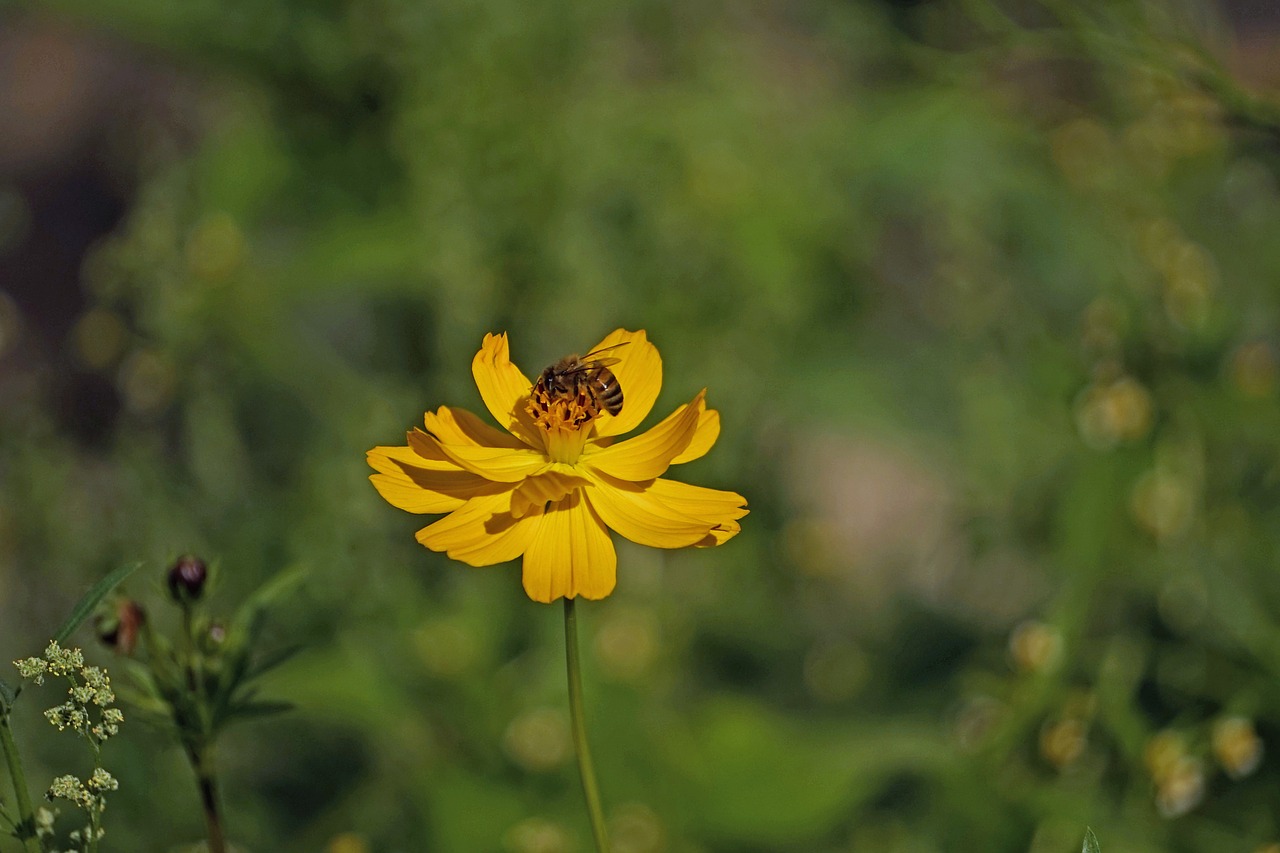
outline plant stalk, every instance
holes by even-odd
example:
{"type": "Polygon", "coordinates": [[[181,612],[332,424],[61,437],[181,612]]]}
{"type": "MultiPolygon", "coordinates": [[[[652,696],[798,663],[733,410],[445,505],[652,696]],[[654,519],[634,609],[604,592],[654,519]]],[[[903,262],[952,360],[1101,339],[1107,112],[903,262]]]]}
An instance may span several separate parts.
{"type": "Polygon", "coordinates": [[[19,813],[18,834],[22,839],[26,853],[43,853],[43,846],[35,832],[36,825],[34,812],[16,743],[13,737],[8,711],[0,713],[0,747],[4,751],[19,813]]]}
{"type": "Polygon", "coordinates": [[[584,719],[580,665],[574,599],[566,597],[564,603],[566,654],[569,698],[572,734],[586,803],[596,847],[597,853],[609,853],[610,847],[597,782],[588,744],[584,719]]]}
{"type": "Polygon", "coordinates": [[[197,750],[190,750],[188,754],[197,778],[202,808],[205,816],[207,831],[208,853],[226,853],[226,844],[220,811],[216,775],[214,771],[212,758],[209,748],[205,747],[197,750]]]}

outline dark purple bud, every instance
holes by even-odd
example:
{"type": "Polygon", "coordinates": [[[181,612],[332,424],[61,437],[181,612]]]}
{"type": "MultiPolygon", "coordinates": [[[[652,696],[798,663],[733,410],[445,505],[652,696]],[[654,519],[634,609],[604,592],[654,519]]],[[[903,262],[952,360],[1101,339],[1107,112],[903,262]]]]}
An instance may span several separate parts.
{"type": "Polygon", "coordinates": [[[187,555],[179,558],[169,570],[167,580],[171,596],[178,604],[199,600],[208,577],[207,563],[197,557],[187,555]]]}

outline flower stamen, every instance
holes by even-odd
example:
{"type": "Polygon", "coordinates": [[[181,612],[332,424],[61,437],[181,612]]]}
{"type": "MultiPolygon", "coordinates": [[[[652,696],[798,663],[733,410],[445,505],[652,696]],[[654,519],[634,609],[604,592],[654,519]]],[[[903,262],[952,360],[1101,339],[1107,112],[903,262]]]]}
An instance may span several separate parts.
{"type": "Polygon", "coordinates": [[[534,422],[543,432],[547,455],[553,461],[572,465],[576,463],[593,431],[592,424],[601,412],[600,402],[583,381],[574,381],[567,391],[548,382],[545,374],[531,388],[526,410],[534,422]]]}
{"type": "Polygon", "coordinates": [[[579,382],[569,395],[550,390],[543,380],[539,379],[532,387],[526,410],[538,426],[549,432],[556,429],[578,431],[588,426],[600,413],[599,401],[579,382]]]}

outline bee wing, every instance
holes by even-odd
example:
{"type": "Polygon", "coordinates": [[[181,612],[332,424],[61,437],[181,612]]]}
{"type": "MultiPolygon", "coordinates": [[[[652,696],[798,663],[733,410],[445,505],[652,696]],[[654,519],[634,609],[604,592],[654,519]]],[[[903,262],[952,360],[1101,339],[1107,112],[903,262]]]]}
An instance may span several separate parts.
{"type": "MultiPolygon", "coordinates": [[[[624,341],[619,343],[597,349],[581,357],[584,362],[601,353],[607,352],[630,344],[630,341],[624,341]]],[[[603,359],[595,359],[593,363],[603,366],[619,363],[620,359],[611,357],[603,359]]]]}
{"type": "Polygon", "coordinates": [[[606,357],[588,361],[584,360],[579,364],[573,367],[559,372],[562,375],[572,375],[587,372],[602,367],[608,367],[621,362],[621,359],[613,357],[606,357]]]}

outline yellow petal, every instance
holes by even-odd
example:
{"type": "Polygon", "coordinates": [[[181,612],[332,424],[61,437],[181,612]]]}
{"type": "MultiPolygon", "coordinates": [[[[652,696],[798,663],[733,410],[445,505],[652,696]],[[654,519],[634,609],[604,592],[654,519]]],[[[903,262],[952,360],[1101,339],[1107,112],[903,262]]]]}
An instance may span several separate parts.
{"type": "Polygon", "coordinates": [[[595,422],[596,436],[612,436],[629,432],[641,423],[651,410],[657,398],[662,383],[662,363],[656,347],[648,341],[646,331],[631,332],[624,329],[617,329],[601,341],[592,351],[614,347],[605,357],[618,358],[618,363],[609,366],[609,370],[614,374],[623,393],[623,407],[617,418],[604,413],[595,422]]]}
{"type": "Polygon", "coordinates": [[[529,478],[522,482],[511,494],[510,512],[516,517],[521,517],[527,514],[533,507],[559,501],[572,491],[586,484],[587,480],[569,473],[553,470],[529,478]]]}
{"type": "Polygon", "coordinates": [[[409,451],[418,457],[418,464],[443,471],[457,471],[461,466],[445,455],[434,435],[416,428],[410,430],[408,435],[409,443],[409,451]]]}
{"type": "Polygon", "coordinates": [[[522,445],[518,448],[480,446],[467,444],[445,445],[428,433],[414,433],[411,437],[411,444],[431,453],[438,453],[461,468],[492,481],[510,483],[515,483],[549,468],[553,464],[542,454],[522,445]]]}
{"type": "Polygon", "coordinates": [[[541,439],[525,408],[532,384],[510,360],[506,333],[500,335],[486,334],[480,349],[473,360],[472,371],[479,391],[485,404],[499,425],[530,446],[541,446],[541,439]]]}
{"type": "Polygon", "coordinates": [[[693,546],[701,548],[718,546],[737,535],[741,531],[740,524],[736,521],[722,523],[711,529],[706,537],[693,546]]]}
{"type": "Polygon", "coordinates": [[[603,523],[578,490],[560,501],[549,511],[536,517],[537,532],[524,555],[523,568],[523,585],[530,599],[549,604],[557,598],[582,596],[588,599],[602,599],[613,591],[616,581],[616,551],[603,523]]]}
{"type": "Polygon", "coordinates": [[[644,485],[644,494],[677,512],[716,524],[741,518],[748,514],[746,498],[736,493],[704,487],[667,479],[658,479],[650,483],[634,485],[644,485]]]}
{"type": "Polygon", "coordinates": [[[522,448],[527,446],[513,435],[494,428],[485,423],[476,415],[464,409],[441,406],[435,413],[427,412],[424,417],[426,429],[444,444],[466,444],[493,447],[522,448]]]}
{"type": "MultiPolygon", "coordinates": [[[[700,416],[697,424],[695,433],[689,444],[684,450],[671,460],[671,464],[681,464],[700,458],[708,452],[718,438],[720,431],[720,420],[718,410],[706,409],[700,416]]],[[[678,409],[675,415],[679,415],[682,410],[678,409]]]]}
{"type": "Polygon", "coordinates": [[[368,452],[367,461],[378,473],[370,476],[370,480],[383,498],[397,508],[414,513],[433,513],[448,512],[458,508],[470,497],[497,490],[494,484],[477,475],[451,465],[449,469],[442,469],[439,464],[421,458],[408,447],[376,447],[368,452]]]}
{"type": "Polygon", "coordinates": [[[695,545],[706,537],[709,529],[708,525],[673,513],[663,512],[661,507],[656,508],[649,503],[631,496],[622,496],[610,490],[592,489],[587,492],[589,501],[607,526],[633,542],[650,547],[667,548],[677,548],[695,545]]]}
{"type": "Polygon", "coordinates": [[[459,509],[417,532],[416,539],[430,550],[445,552],[450,557],[475,566],[491,565],[512,560],[524,553],[537,530],[537,520],[540,514],[536,511],[521,519],[514,518],[506,510],[510,499],[506,492],[473,498],[459,509]]]}
{"type": "Polygon", "coordinates": [[[649,480],[660,476],[678,456],[688,448],[697,431],[705,406],[705,388],[690,403],[678,409],[670,416],[641,435],[614,443],[606,447],[590,446],[584,452],[579,464],[622,480],[637,481],[649,480]]]}
{"type": "Polygon", "coordinates": [[[742,505],[746,502],[739,495],[662,479],[647,483],[631,483],[604,477],[596,477],[587,492],[588,499],[607,526],[634,542],[652,547],[675,548],[703,544],[715,528],[737,524],[735,520],[748,513],[742,505]]]}
{"type": "Polygon", "coordinates": [[[368,451],[367,456],[374,454],[389,460],[431,470],[448,471],[457,471],[460,467],[446,457],[433,445],[427,446],[414,437],[426,435],[420,430],[416,429],[407,433],[408,446],[380,446],[368,451]]]}

